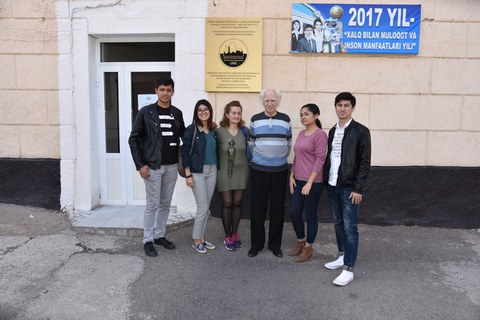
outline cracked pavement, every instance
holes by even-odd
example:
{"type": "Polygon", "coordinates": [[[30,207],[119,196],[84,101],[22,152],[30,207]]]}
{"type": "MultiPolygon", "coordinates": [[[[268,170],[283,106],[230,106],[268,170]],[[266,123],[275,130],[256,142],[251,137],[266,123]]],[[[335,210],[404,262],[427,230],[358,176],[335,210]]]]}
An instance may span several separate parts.
{"type": "MultiPolygon", "coordinates": [[[[153,259],[144,255],[141,238],[75,233],[62,213],[36,208],[0,204],[0,320],[35,319],[222,319],[293,319],[300,315],[305,319],[478,319],[480,308],[480,234],[477,230],[429,228],[410,226],[391,226],[387,227],[360,225],[360,247],[354,281],[344,288],[333,286],[332,281],[340,272],[325,269],[322,264],[334,258],[336,248],[332,224],[320,224],[313,259],[306,263],[296,265],[288,255],[279,260],[264,248],[255,259],[247,257],[249,245],[249,221],[242,220],[239,231],[245,246],[233,253],[223,250],[221,221],[217,218],[210,218],[207,228],[207,239],[218,245],[216,249],[204,255],[196,254],[190,246],[191,224],[169,233],[168,237],[178,248],[170,251],[158,246],[159,256],[153,259]]],[[[295,245],[295,237],[291,225],[286,223],[282,248],[285,253],[295,245]]]]}

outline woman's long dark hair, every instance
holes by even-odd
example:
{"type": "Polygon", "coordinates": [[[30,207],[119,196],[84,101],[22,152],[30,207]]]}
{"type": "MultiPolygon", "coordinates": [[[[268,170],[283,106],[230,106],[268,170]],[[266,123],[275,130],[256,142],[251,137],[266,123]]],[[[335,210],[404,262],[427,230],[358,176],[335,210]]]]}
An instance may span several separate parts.
{"type": "Polygon", "coordinates": [[[195,106],[193,116],[193,123],[198,126],[199,125],[203,125],[201,120],[199,119],[198,114],[198,110],[201,105],[205,106],[209,109],[209,113],[210,115],[207,121],[207,126],[209,130],[213,130],[213,110],[212,106],[208,100],[202,99],[198,100],[195,106]]]}
{"type": "MultiPolygon", "coordinates": [[[[321,116],[320,115],[320,110],[318,106],[316,104],[312,103],[308,103],[308,104],[303,105],[301,109],[306,108],[315,115],[321,116]]],[[[317,118],[315,122],[318,128],[322,128],[322,126],[320,120],[317,118]]]]}
{"type": "Polygon", "coordinates": [[[292,23],[292,31],[294,31],[294,27],[295,23],[298,23],[299,28],[298,29],[299,34],[301,31],[301,24],[299,20],[293,20],[292,23]]]}
{"type": "Polygon", "coordinates": [[[319,22],[320,22],[323,27],[323,23],[324,24],[322,20],[318,18],[316,18],[313,23],[313,31],[315,36],[319,36],[316,33],[316,23],[319,22]]]}

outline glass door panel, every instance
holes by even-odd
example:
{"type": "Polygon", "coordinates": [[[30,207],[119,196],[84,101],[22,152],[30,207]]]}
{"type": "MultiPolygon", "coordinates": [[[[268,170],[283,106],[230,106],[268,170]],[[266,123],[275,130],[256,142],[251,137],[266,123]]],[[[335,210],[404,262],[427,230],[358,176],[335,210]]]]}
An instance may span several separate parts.
{"type": "Polygon", "coordinates": [[[132,124],[135,119],[139,109],[144,106],[153,103],[157,101],[157,97],[155,91],[155,82],[158,78],[163,77],[169,77],[171,76],[170,72],[131,72],[132,100],[132,124]]]}
{"type": "Polygon", "coordinates": [[[118,72],[104,72],[104,89],[105,123],[105,135],[106,153],[120,153],[119,123],[119,95],[118,84],[118,72]]]}
{"type": "Polygon", "coordinates": [[[123,66],[116,65],[98,69],[100,70],[98,80],[100,84],[99,97],[100,107],[97,114],[98,119],[99,147],[101,158],[99,164],[101,176],[100,181],[101,197],[100,204],[124,204],[126,197],[126,184],[124,176],[125,168],[124,161],[125,145],[122,140],[123,138],[122,133],[125,127],[122,120],[124,112],[121,107],[123,103],[123,95],[122,90],[124,73],[123,66]]]}
{"type": "MultiPolygon", "coordinates": [[[[133,123],[138,113],[138,110],[145,106],[157,102],[157,97],[155,91],[155,83],[158,78],[163,77],[173,77],[173,64],[163,63],[155,70],[140,68],[126,68],[129,75],[129,110],[131,114],[126,125],[128,134],[127,139],[130,134],[133,123]]],[[[145,204],[145,188],[143,180],[138,173],[129,152],[126,157],[128,174],[127,172],[127,202],[134,205],[145,204]]]]}

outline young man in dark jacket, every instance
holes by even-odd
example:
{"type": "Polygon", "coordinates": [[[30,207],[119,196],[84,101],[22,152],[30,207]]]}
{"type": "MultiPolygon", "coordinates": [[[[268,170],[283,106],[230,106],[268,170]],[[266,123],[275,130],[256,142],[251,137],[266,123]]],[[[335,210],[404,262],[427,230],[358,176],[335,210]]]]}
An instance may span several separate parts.
{"type": "Polygon", "coordinates": [[[146,206],[144,216],[144,235],[143,239],[145,254],[152,257],[157,256],[157,252],[153,244],[161,245],[170,250],[175,249],[175,245],[165,238],[166,224],[169,213],[171,201],[178,174],[178,160],[179,140],[185,129],[182,111],[171,104],[171,99],[174,93],[174,81],[169,78],[161,78],[156,81],[155,89],[158,99],[156,103],[146,106],[139,110],[133,125],[129,141],[132,156],[140,176],[144,179],[146,191],[146,206]]]}
{"type": "Polygon", "coordinates": [[[352,117],[356,103],[356,99],[350,92],[342,92],[335,97],[335,110],[338,117],[338,123],[329,131],[328,142],[328,150],[324,170],[324,177],[335,227],[339,257],[334,261],[325,264],[326,269],[334,269],[343,268],[342,272],[332,283],[343,287],[353,280],[353,268],[357,257],[359,237],[357,228],[360,202],[362,201],[363,188],[370,170],[371,156],[371,140],[368,128],[357,122],[352,117]]]}

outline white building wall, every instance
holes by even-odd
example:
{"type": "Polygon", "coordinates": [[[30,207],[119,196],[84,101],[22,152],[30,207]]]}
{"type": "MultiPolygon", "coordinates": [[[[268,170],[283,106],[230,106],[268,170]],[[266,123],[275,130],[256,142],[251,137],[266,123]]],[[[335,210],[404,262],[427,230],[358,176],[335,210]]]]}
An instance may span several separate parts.
{"type": "MultiPolygon", "coordinates": [[[[207,97],[204,87],[204,21],[207,11],[207,2],[202,0],[178,1],[152,1],[148,0],[126,1],[72,1],[56,1],[59,48],[60,57],[67,63],[60,63],[58,72],[59,82],[68,84],[59,91],[60,117],[61,168],[62,184],[61,207],[71,210],[82,211],[88,210],[100,204],[99,171],[99,158],[96,111],[97,104],[96,65],[95,47],[96,39],[143,37],[155,37],[164,34],[173,34],[175,38],[175,104],[183,110],[187,125],[191,121],[193,106],[198,99],[207,97]]],[[[185,197],[192,197],[191,191],[186,188],[183,180],[179,180],[175,198],[186,204],[195,201],[184,201],[185,197]]],[[[191,210],[191,205],[186,209],[191,210]]]]}

